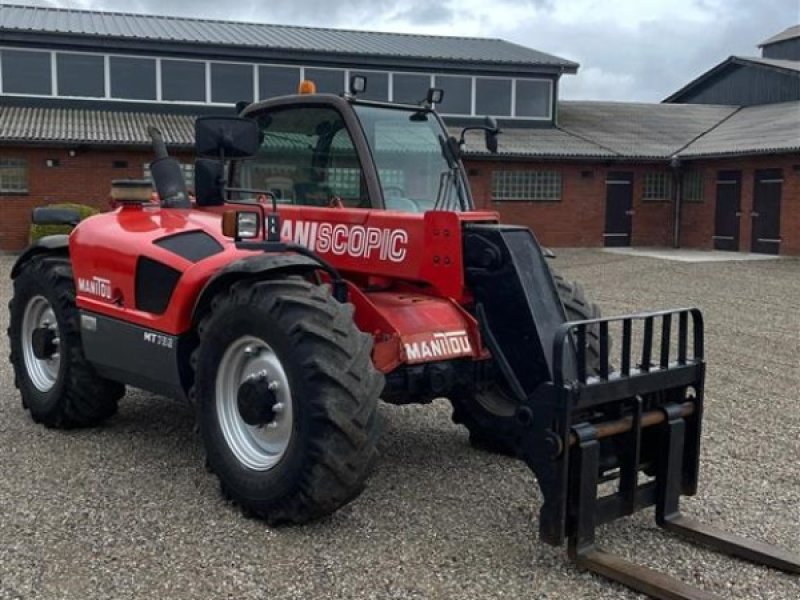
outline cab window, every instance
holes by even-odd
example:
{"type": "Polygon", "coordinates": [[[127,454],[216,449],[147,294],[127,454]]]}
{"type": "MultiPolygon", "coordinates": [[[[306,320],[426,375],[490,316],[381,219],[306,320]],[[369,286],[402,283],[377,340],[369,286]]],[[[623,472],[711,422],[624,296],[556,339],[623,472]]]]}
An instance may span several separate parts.
{"type": "Polygon", "coordinates": [[[274,194],[280,203],[323,207],[330,206],[368,208],[370,204],[364,175],[351,137],[340,114],[332,108],[316,107],[303,107],[278,110],[259,116],[258,120],[264,135],[261,148],[255,159],[242,162],[237,169],[238,186],[268,190],[274,194]]]}

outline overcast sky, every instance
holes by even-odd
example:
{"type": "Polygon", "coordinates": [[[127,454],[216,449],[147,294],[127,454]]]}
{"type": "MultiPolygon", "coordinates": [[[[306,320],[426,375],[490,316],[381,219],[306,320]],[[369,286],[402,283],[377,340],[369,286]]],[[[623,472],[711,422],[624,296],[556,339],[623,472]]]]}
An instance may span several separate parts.
{"type": "Polygon", "coordinates": [[[577,74],[562,77],[562,97],[572,99],[602,99],[626,101],[659,101],[695,77],[732,54],[758,56],[757,44],[786,27],[800,23],[800,0],[266,0],[187,0],[19,0],[5,3],[32,4],[286,24],[400,32],[500,38],[579,62],[581,66],[577,74]]]}

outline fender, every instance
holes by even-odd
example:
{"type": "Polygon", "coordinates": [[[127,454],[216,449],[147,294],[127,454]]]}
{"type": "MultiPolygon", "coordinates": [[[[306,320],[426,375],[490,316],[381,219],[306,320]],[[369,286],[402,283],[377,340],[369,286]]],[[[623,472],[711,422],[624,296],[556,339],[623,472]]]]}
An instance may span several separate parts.
{"type": "Polygon", "coordinates": [[[261,254],[240,259],[230,264],[215,274],[205,285],[198,296],[193,312],[193,322],[196,323],[208,309],[213,298],[219,291],[227,287],[237,280],[244,279],[258,278],[283,272],[284,273],[305,274],[320,269],[320,264],[312,258],[295,254],[261,254]]]}
{"type": "Polygon", "coordinates": [[[56,234],[43,237],[32,244],[20,255],[13,266],[9,277],[13,280],[19,275],[24,265],[36,256],[42,254],[69,255],[69,234],[56,234]]]}

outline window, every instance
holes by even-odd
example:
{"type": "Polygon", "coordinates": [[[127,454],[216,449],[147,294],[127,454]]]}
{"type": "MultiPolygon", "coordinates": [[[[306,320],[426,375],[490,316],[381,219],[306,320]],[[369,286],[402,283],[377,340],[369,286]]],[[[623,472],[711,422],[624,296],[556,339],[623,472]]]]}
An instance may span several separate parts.
{"type": "Polygon", "coordinates": [[[431,78],[426,75],[418,75],[395,73],[393,76],[393,101],[401,103],[417,104],[425,99],[431,86],[431,78]]]}
{"type": "Polygon", "coordinates": [[[511,91],[512,83],[510,79],[498,79],[476,78],[476,115],[511,116],[511,91]]]}
{"type": "Polygon", "coordinates": [[[670,200],[672,196],[672,174],[665,172],[650,172],[645,174],[644,183],[643,199],[653,201],[663,201],[670,200]]]}
{"type": "Polygon", "coordinates": [[[561,173],[556,171],[515,171],[499,170],[492,173],[492,201],[560,201],[562,184],[561,173]]]}
{"type": "Polygon", "coordinates": [[[124,169],[128,168],[128,161],[126,160],[113,160],[112,163],[112,168],[117,169],[124,169]]]}
{"type": "MultiPolygon", "coordinates": [[[[192,190],[194,189],[194,164],[181,164],[180,166],[182,171],[187,189],[192,190]]],[[[143,178],[152,181],[152,176],[150,168],[150,163],[145,163],[143,166],[143,178]]]]}
{"type": "Polygon", "coordinates": [[[110,77],[111,97],[118,98],[140,100],[156,100],[156,68],[154,59],[135,58],[110,56],[110,77]]]}
{"type": "Polygon", "coordinates": [[[472,108],[472,79],[468,77],[438,76],[435,79],[435,87],[440,88],[444,91],[444,95],[442,103],[438,106],[438,110],[443,114],[466,115],[470,115],[472,108]]]}
{"type": "Polygon", "coordinates": [[[283,95],[296,94],[300,80],[300,69],[295,67],[265,66],[259,67],[259,98],[261,100],[283,95]]]}
{"type": "Polygon", "coordinates": [[[9,194],[26,194],[28,191],[28,168],[27,161],[23,159],[0,159],[0,193],[9,194]]]}
{"type": "Polygon", "coordinates": [[[173,60],[161,60],[161,69],[162,101],[183,101],[206,102],[206,72],[205,63],[173,60]]]}
{"type": "Polygon", "coordinates": [[[313,81],[316,86],[317,92],[324,93],[340,94],[344,92],[344,71],[337,70],[305,68],[305,79],[313,81]]]}
{"type": "Polygon", "coordinates": [[[466,181],[450,168],[441,141],[445,133],[434,116],[420,111],[415,108],[403,109],[363,105],[354,105],[354,110],[359,118],[376,167],[379,174],[386,209],[408,212],[422,212],[436,208],[455,211],[466,210],[466,181]]]}
{"type": "Polygon", "coordinates": [[[9,50],[2,50],[2,59],[3,92],[7,94],[25,94],[48,95],[53,94],[51,76],[51,54],[47,52],[36,52],[9,50]]]}
{"type": "Polygon", "coordinates": [[[359,98],[378,101],[388,101],[389,96],[388,91],[389,76],[388,73],[366,71],[350,71],[350,77],[357,76],[362,76],[367,78],[367,87],[364,93],[359,94],[359,98]]]}
{"type": "Polygon", "coordinates": [[[516,83],[516,99],[515,103],[516,115],[520,117],[550,118],[551,96],[551,82],[544,80],[530,80],[518,79],[516,83]]]}
{"type": "Polygon", "coordinates": [[[56,57],[58,78],[58,95],[63,96],[92,97],[105,97],[105,83],[104,60],[101,55],[79,54],[70,54],[58,53],[56,57]]]}
{"type": "Polygon", "coordinates": [[[253,69],[251,65],[239,64],[211,63],[211,100],[215,103],[235,104],[240,101],[253,101],[253,69]]]}
{"type": "Polygon", "coordinates": [[[301,107],[278,110],[257,117],[265,134],[263,143],[256,158],[238,163],[234,172],[237,186],[271,191],[282,203],[326,207],[335,199],[350,207],[367,207],[369,203],[366,185],[355,147],[340,114],[331,108],[313,107],[301,107]]]}
{"type": "Polygon", "coordinates": [[[703,175],[702,171],[685,171],[682,176],[683,200],[690,202],[704,202],[704,188],[703,175]]]}

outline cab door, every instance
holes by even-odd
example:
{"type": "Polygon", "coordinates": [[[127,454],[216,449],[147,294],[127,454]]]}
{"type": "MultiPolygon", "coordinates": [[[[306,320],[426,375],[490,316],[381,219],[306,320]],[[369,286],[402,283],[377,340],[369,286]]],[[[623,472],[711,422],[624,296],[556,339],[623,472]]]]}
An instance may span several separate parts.
{"type": "Polygon", "coordinates": [[[381,208],[382,204],[380,188],[364,137],[350,106],[340,98],[307,96],[288,104],[274,103],[275,107],[260,108],[254,116],[259,123],[264,135],[260,151],[254,159],[238,163],[232,176],[234,186],[271,191],[280,203],[290,205],[338,208],[381,208]]]}

